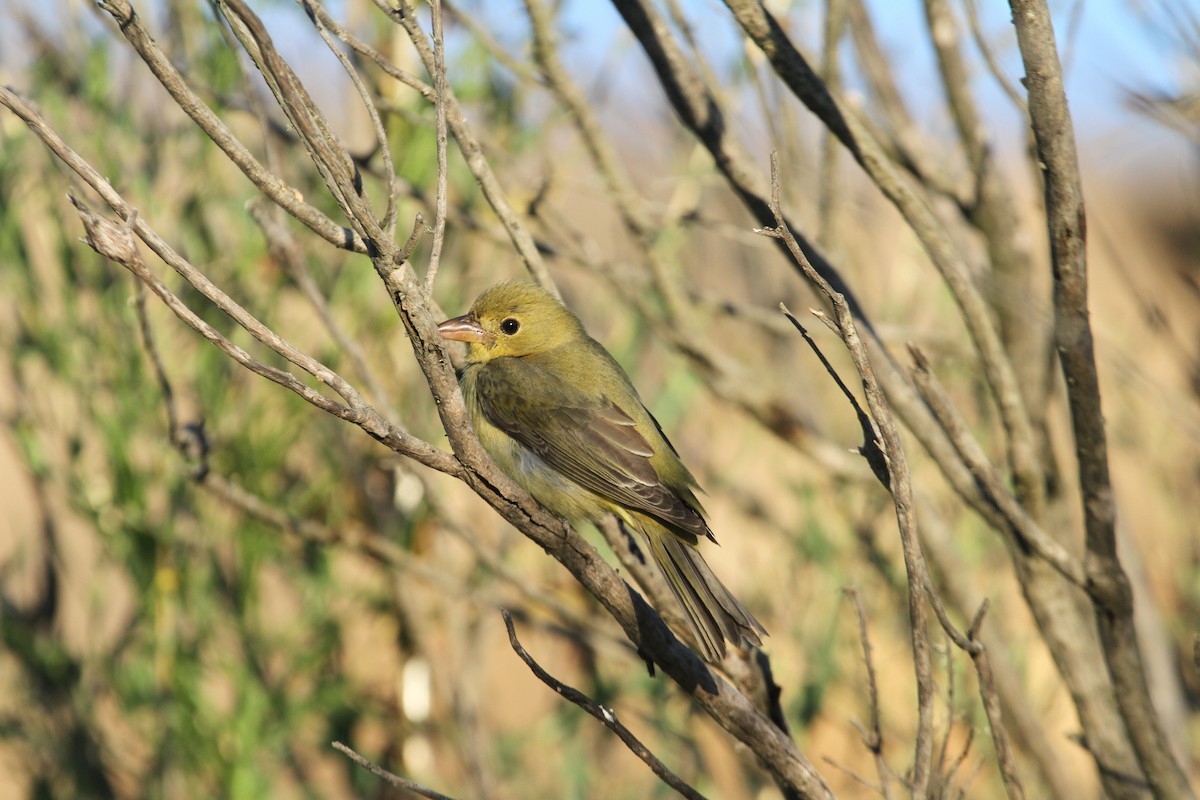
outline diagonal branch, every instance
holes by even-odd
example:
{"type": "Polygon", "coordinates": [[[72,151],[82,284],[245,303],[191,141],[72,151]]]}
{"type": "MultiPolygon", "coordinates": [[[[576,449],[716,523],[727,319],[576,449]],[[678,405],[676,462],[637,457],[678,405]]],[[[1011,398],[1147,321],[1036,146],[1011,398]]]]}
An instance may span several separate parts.
{"type": "MultiPolygon", "coordinates": [[[[445,107],[446,121],[450,132],[454,137],[467,165],[508,234],[513,245],[521,256],[534,279],[546,289],[557,294],[557,288],[545,265],[534,239],[509,201],[483,153],[482,146],[471,130],[453,89],[448,84],[440,101],[445,107]]],[[[399,8],[392,8],[382,0],[375,0],[377,6],[402,26],[412,42],[427,72],[431,75],[437,75],[437,54],[428,37],[418,24],[414,10],[407,0],[399,0],[399,8]]]]}
{"type": "Polygon", "coordinates": [[[581,691],[563,683],[548,673],[527,651],[517,638],[512,616],[506,608],[501,611],[507,631],[509,642],[514,651],[529,668],[537,678],[561,696],[601,722],[619,738],[633,754],[647,764],[658,778],[684,797],[694,800],[704,800],[704,796],[689,785],[671,770],[617,718],[614,710],[603,706],[581,691]]]}
{"type": "Polygon", "coordinates": [[[727,5],[748,37],[756,43],[773,66],[779,77],[843,144],[907,222],[949,288],[978,353],[986,380],[999,410],[1008,437],[1010,468],[1021,484],[1037,485],[1041,480],[1032,426],[1013,370],[987,306],[954,242],[934,213],[927,197],[887,156],[883,149],[844,101],[832,95],[764,5],[756,0],[725,0],[727,5]]]}
{"type": "Polygon", "coordinates": [[[342,145],[292,69],[279,53],[261,20],[242,0],[217,0],[217,4],[247,53],[255,62],[325,183],[358,235],[365,240],[368,255],[376,255],[392,236],[373,214],[366,200],[361,175],[349,154],[342,145]]]}
{"type": "Polygon", "coordinates": [[[924,796],[929,783],[932,765],[933,682],[932,671],[932,648],[929,640],[927,587],[932,584],[918,538],[911,478],[901,440],[885,395],[880,387],[865,347],[859,336],[848,304],[813,267],[786,225],[779,203],[779,180],[776,159],[772,153],[772,207],[777,227],[761,231],[766,235],[781,238],[805,276],[832,304],[837,331],[847,348],[860,377],[878,442],[887,461],[888,488],[893,499],[908,578],[910,631],[918,698],[918,723],[911,783],[914,796],[924,796]]]}
{"type": "Polygon", "coordinates": [[[954,444],[962,461],[970,470],[980,490],[1007,522],[1001,530],[1010,536],[1014,545],[1022,550],[1031,552],[1051,565],[1066,578],[1081,588],[1087,584],[1084,566],[1069,553],[1065,547],[1046,533],[1004,485],[1003,477],[991,462],[934,374],[927,358],[921,349],[910,342],[909,349],[914,361],[913,375],[918,391],[954,444]]]}
{"type": "MultiPolygon", "coordinates": [[[[1032,282],[1034,264],[1020,227],[1013,198],[985,132],[985,126],[971,90],[969,70],[961,52],[958,25],[947,0],[924,0],[927,27],[937,58],[946,100],[968,161],[973,182],[973,200],[966,208],[967,218],[985,238],[989,262],[988,293],[1006,352],[1013,366],[1025,404],[1032,419],[1042,420],[1052,382],[1048,380],[1050,357],[1049,335],[1043,326],[1029,324],[1029,306],[1038,297],[1032,282]]],[[[1042,519],[1045,502],[1045,479],[1041,465],[1010,434],[1008,444],[1017,498],[1034,519],[1042,519]]],[[[1046,442],[1033,437],[1029,446],[1037,451],[1045,448],[1046,442]]]]}
{"type": "Polygon", "coordinates": [[[358,765],[397,788],[431,800],[455,800],[448,796],[391,772],[373,763],[340,741],[334,741],[331,746],[343,753],[358,765]]]}
{"type": "Polygon", "coordinates": [[[228,157],[262,193],[324,239],[338,247],[360,253],[368,252],[366,242],[352,230],[338,225],[312,205],[304,202],[302,194],[262,165],[191,88],[150,34],[128,0],[101,0],[98,6],[113,17],[122,33],[178,105],[195,123],[228,157]]]}

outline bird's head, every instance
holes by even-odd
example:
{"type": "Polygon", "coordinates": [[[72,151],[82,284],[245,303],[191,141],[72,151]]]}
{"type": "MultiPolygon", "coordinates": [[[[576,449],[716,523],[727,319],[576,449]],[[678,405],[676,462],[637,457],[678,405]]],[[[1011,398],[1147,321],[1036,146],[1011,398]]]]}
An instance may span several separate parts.
{"type": "Polygon", "coordinates": [[[547,351],[586,335],[577,317],[548,292],[532,283],[512,281],[498,284],[484,291],[476,300],[467,314],[447,320],[437,327],[443,339],[468,342],[468,362],[483,362],[502,357],[523,357],[547,351]]]}

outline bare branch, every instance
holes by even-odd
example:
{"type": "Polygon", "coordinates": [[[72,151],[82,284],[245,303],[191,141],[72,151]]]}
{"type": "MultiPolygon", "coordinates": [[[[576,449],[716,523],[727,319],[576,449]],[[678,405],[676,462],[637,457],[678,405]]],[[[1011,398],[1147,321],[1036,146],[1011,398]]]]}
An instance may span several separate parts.
{"type": "Polygon", "coordinates": [[[656,776],[682,796],[694,800],[704,800],[704,796],[676,775],[618,719],[613,709],[602,706],[584,693],[563,683],[548,673],[526,650],[517,638],[511,613],[506,609],[501,609],[511,647],[537,678],[561,696],[601,722],[619,738],[631,752],[649,766],[656,776]]]}
{"type": "Polygon", "coordinates": [[[376,765],[340,741],[334,741],[331,746],[347,755],[352,761],[393,786],[400,789],[406,790],[430,800],[453,800],[453,798],[397,775],[376,765]]]}
{"type": "MultiPolygon", "coordinates": [[[[232,342],[188,308],[142,261],[133,238],[133,229],[148,243],[162,241],[131,211],[127,228],[97,216],[80,201],[72,197],[87,231],[88,242],[98,253],[119,263],[147,285],[173,313],[238,363],[255,373],[289,389],[313,405],[339,418],[352,422],[397,451],[435,469],[455,475],[460,474],[461,468],[453,458],[426,442],[402,431],[382,418],[366,404],[352,387],[327,367],[297,350],[248,314],[224,294],[219,292],[208,298],[271,349],[312,373],[319,380],[337,385],[351,405],[343,405],[312,389],[292,374],[263,363],[232,342]]],[[[196,278],[194,267],[175,255],[174,263],[184,276],[196,278]]],[[[192,284],[203,292],[204,280],[192,284]]]]}
{"type": "Polygon", "coordinates": [[[393,231],[387,231],[369,207],[358,168],[290,66],[280,55],[260,18],[241,0],[217,0],[217,4],[237,37],[260,71],[328,188],[355,230],[366,242],[368,254],[374,256],[391,241],[393,231]]]}
{"type": "Polygon", "coordinates": [[[434,285],[440,264],[446,229],[448,180],[446,98],[447,94],[446,71],[442,22],[442,9],[440,0],[432,0],[431,7],[433,23],[434,71],[436,135],[437,180],[432,244],[424,284],[425,295],[432,297],[434,285]]]}
{"type": "Polygon", "coordinates": [[[382,157],[386,197],[386,210],[380,225],[390,236],[394,236],[397,217],[397,204],[399,191],[391,151],[383,124],[374,100],[358,71],[343,50],[334,43],[330,31],[318,21],[314,8],[305,0],[297,0],[313,23],[322,39],[346,72],[368,113],[376,140],[376,145],[382,157]]]}
{"type": "Polygon", "coordinates": [[[850,601],[855,611],[864,662],[867,672],[867,678],[870,718],[869,727],[863,736],[864,744],[872,754],[876,766],[881,794],[887,800],[892,799],[891,784],[892,774],[883,756],[884,744],[878,698],[878,691],[866,616],[856,589],[848,587],[842,591],[850,601]]]}
{"type": "Polygon", "coordinates": [[[924,353],[915,344],[909,343],[909,349],[914,360],[913,377],[918,390],[957,449],[963,462],[970,470],[984,496],[1004,517],[1006,524],[1001,530],[1011,535],[1016,546],[1030,551],[1047,562],[1073,583],[1082,588],[1087,582],[1084,567],[1059,543],[1046,534],[1021,503],[1017,501],[1005,485],[1003,479],[973,436],[966,422],[954,406],[934,374],[924,353]]]}
{"type": "Polygon", "coordinates": [[[987,649],[978,638],[988,606],[986,598],[981,605],[967,633],[971,646],[967,650],[975,666],[979,684],[979,690],[989,725],[1002,777],[1010,800],[1023,800],[1025,794],[1010,741],[1003,723],[1000,701],[987,649]]]}
{"type": "MultiPolygon", "coordinates": [[[[496,213],[530,273],[540,285],[557,295],[557,287],[545,265],[535,242],[517,213],[512,207],[484,155],[481,145],[470,129],[452,88],[447,84],[442,100],[445,105],[446,121],[470,170],[478,182],[488,202],[496,213]]],[[[399,0],[399,7],[393,10],[382,0],[375,0],[377,5],[405,29],[429,75],[437,75],[435,50],[417,22],[415,12],[408,0],[399,0]]]]}
{"type": "Polygon", "coordinates": [[[980,363],[1008,434],[1013,472],[1025,475],[1037,468],[1032,427],[1013,370],[986,305],[959,251],[932,209],[924,192],[896,167],[845,102],[831,94],[766,8],[757,0],[725,0],[744,31],[766,55],[782,81],[838,137],[878,187],[904,217],[949,288],[980,357],[980,363]]]}
{"type": "MultiPolygon", "coordinates": [[[[1048,379],[1049,348],[1048,335],[1042,326],[1029,324],[1029,305],[1037,302],[1032,279],[1034,265],[1028,247],[1023,243],[1013,198],[985,135],[984,123],[976,106],[970,85],[968,69],[961,52],[958,23],[946,0],[924,0],[927,28],[937,56],[946,99],[970,168],[973,184],[973,201],[966,209],[969,220],[984,235],[991,269],[989,297],[1030,418],[1042,420],[1051,383],[1048,379]]],[[[1037,439],[1032,427],[1025,441],[1018,439],[1009,425],[1008,459],[1017,498],[1035,521],[1043,516],[1045,501],[1045,477],[1038,457],[1045,443],[1037,439]]]]}
{"type": "MultiPolygon", "coordinates": [[[[822,133],[819,169],[817,210],[818,238],[826,248],[837,239],[836,227],[841,199],[842,180],[839,171],[840,150],[831,132],[825,129],[822,133]]],[[[842,83],[840,66],[841,43],[847,27],[849,0],[825,0],[824,29],[822,38],[821,71],[826,84],[834,92],[840,92],[842,83]]]]}
{"type": "Polygon", "coordinates": [[[187,84],[183,77],[159,47],[127,0],[102,0],[99,6],[113,17],[122,33],[179,106],[252,182],[266,196],[327,241],[339,247],[361,253],[367,253],[367,243],[353,231],[338,225],[314,207],[304,202],[299,191],[289,186],[263,166],[187,84]]]}
{"type": "Polygon", "coordinates": [[[890,130],[874,135],[882,146],[894,152],[894,158],[937,191],[952,198],[959,205],[965,205],[967,191],[961,178],[946,160],[932,155],[913,119],[895,82],[895,72],[882,50],[869,12],[863,0],[846,0],[848,21],[858,62],[874,101],[873,107],[883,119],[884,126],[890,130]],[[885,134],[895,141],[890,142],[884,139],[885,134]]]}
{"type": "Polygon", "coordinates": [[[980,22],[977,5],[977,0],[963,0],[970,30],[975,44],[984,60],[989,72],[1005,94],[1022,116],[1027,116],[1028,111],[1024,98],[1001,68],[992,47],[985,36],[980,22]]]}
{"type": "Polygon", "coordinates": [[[848,350],[859,374],[875,428],[888,464],[889,489],[893,498],[908,577],[910,629],[918,694],[918,725],[911,782],[915,796],[923,795],[929,782],[932,763],[932,721],[933,681],[928,627],[926,586],[931,583],[918,540],[910,474],[901,441],[886,399],[879,385],[865,348],[858,336],[849,305],[815,270],[787,226],[779,205],[779,178],[776,159],[772,154],[772,207],[777,227],[763,233],[781,238],[804,274],[828,299],[833,306],[837,330],[848,350]]]}
{"type": "Polygon", "coordinates": [[[1010,4],[1026,74],[1030,119],[1044,173],[1044,189],[1054,283],[1055,340],[1067,389],[1078,464],[1089,578],[1089,592],[1095,603],[1096,619],[1117,702],[1141,765],[1157,797],[1162,798],[1194,797],[1186,776],[1173,755],[1150,698],[1134,626],[1131,587],[1117,555],[1115,506],[1109,473],[1107,443],[1087,299],[1086,220],[1072,121],[1069,113],[1049,9],[1044,0],[1011,0],[1010,4]]]}
{"type": "MultiPolygon", "coordinates": [[[[682,121],[708,149],[718,169],[755,218],[765,225],[775,224],[767,185],[753,168],[751,160],[734,136],[716,97],[706,93],[700,78],[692,71],[652,5],[631,0],[613,0],[651,60],[671,104],[682,121]]],[[[845,299],[871,351],[877,376],[897,413],[937,463],[946,478],[972,509],[994,525],[1000,520],[978,490],[970,474],[932,415],[901,371],[842,276],[809,242],[798,238],[798,242],[815,269],[845,299]]],[[[744,402],[740,403],[788,441],[796,442],[789,432],[803,431],[803,426],[793,427],[790,417],[772,423],[773,412],[744,402]]],[[[781,238],[777,239],[782,249],[787,250],[781,238]]]]}
{"type": "Polygon", "coordinates": [[[322,5],[314,0],[298,0],[303,2],[305,9],[313,15],[322,27],[326,28],[353,50],[374,63],[390,77],[415,90],[431,103],[437,103],[436,89],[415,76],[402,69],[375,48],[364,42],[335,20],[322,5]]]}
{"type": "MultiPolygon", "coordinates": [[[[780,309],[820,360],[822,365],[851,405],[859,422],[864,438],[863,444],[859,446],[859,453],[865,458],[876,478],[887,489],[891,484],[890,469],[887,456],[880,446],[880,434],[870,416],[864,411],[856,398],[810,336],[807,330],[787,307],[781,303],[780,309]]],[[[814,310],[814,315],[828,323],[828,318],[814,310]]],[[[834,324],[834,333],[839,332],[834,324]]]]}
{"type": "Polygon", "coordinates": [[[326,297],[322,293],[308,269],[299,243],[277,207],[267,205],[258,197],[248,204],[249,213],[262,229],[269,253],[291,279],[313,308],[318,317],[340,349],[348,358],[374,400],[390,420],[399,420],[399,415],[389,399],[389,393],[368,364],[362,348],[336,319],[326,297]]]}

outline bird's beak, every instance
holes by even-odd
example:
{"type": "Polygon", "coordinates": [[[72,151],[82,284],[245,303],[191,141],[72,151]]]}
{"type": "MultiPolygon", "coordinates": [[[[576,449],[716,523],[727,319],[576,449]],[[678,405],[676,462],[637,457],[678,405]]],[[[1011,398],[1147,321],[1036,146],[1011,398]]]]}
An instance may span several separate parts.
{"type": "Polygon", "coordinates": [[[438,325],[438,330],[442,338],[449,340],[478,343],[490,342],[495,337],[481,327],[477,319],[471,314],[467,314],[449,319],[438,325]]]}

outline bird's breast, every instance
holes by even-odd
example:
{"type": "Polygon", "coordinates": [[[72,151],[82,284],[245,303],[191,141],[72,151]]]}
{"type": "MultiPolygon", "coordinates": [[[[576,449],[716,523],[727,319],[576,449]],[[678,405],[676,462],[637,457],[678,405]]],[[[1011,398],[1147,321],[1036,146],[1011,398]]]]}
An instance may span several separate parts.
{"type": "Polygon", "coordinates": [[[610,510],[610,504],[561,474],[535,452],[492,423],[487,417],[471,384],[472,375],[464,373],[463,390],[472,424],[484,448],[502,471],[528,492],[551,512],[573,521],[594,520],[610,510]]]}

